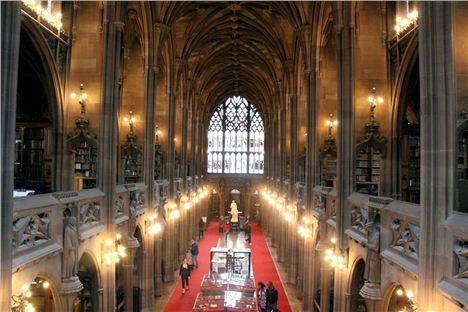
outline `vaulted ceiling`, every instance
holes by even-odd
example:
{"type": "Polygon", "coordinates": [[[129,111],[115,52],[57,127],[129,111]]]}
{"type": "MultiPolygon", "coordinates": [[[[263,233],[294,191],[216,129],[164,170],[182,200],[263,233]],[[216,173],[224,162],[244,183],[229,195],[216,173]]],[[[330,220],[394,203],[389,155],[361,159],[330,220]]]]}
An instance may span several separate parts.
{"type": "Polygon", "coordinates": [[[185,65],[181,68],[201,99],[200,104],[203,111],[210,111],[223,100],[232,95],[241,95],[258,105],[261,111],[265,112],[271,109],[273,98],[277,95],[282,84],[286,83],[286,76],[292,70],[291,65],[296,43],[295,30],[303,25],[307,25],[315,3],[305,2],[250,2],[156,2],[154,9],[156,22],[168,25],[171,30],[171,48],[174,57],[185,65]]]}

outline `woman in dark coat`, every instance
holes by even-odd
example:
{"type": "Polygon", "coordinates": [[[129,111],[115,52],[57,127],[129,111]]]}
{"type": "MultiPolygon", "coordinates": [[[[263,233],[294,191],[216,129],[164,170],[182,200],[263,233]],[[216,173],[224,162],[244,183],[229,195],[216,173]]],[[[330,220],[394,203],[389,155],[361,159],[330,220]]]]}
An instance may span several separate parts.
{"type": "Polygon", "coordinates": [[[180,267],[179,274],[181,276],[182,282],[182,293],[184,294],[187,289],[188,292],[189,288],[189,285],[190,269],[186,259],[184,259],[184,261],[181,265],[180,267]]]}

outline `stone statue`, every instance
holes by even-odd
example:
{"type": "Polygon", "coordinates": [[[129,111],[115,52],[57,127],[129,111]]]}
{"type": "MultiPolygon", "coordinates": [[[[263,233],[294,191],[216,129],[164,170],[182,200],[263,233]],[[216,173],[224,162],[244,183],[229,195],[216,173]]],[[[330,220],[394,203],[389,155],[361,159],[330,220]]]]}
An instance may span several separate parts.
{"type": "Polygon", "coordinates": [[[64,244],[63,253],[63,278],[70,278],[76,276],[78,271],[78,249],[79,245],[76,225],[77,221],[75,217],[72,216],[68,218],[68,223],[65,228],[64,233],[64,239],[63,246],[64,244]]]}
{"type": "Polygon", "coordinates": [[[364,275],[366,282],[374,283],[375,284],[380,283],[380,261],[379,257],[380,241],[380,224],[376,222],[366,223],[366,227],[368,230],[367,255],[366,264],[364,275]]]}
{"type": "Polygon", "coordinates": [[[453,249],[454,253],[456,254],[457,260],[457,265],[456,269],[457,275],[456,273],[455,278],[468,278],[468,244],[467,242],[457,241],[453,249]]]}
{"type": "Polygon", "coordinates": [[[233,199],[230,206],[231,222],[237,223],[238,221],[239,223],[238,217],[239,213],[242,213],[238,211],[236,202],[233,199]]]}

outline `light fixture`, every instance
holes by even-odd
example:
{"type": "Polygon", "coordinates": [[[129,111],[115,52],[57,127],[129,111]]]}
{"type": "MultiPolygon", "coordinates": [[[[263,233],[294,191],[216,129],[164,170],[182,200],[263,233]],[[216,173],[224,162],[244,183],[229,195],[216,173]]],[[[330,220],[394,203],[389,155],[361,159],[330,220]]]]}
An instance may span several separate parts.
{"type": "Polygon", "coordinates": [[[115,263],[119,263],[121,259],[126,257],[126,248],[121,242],[122,236],[120,233],[116,233],[116,235],[115,240],[109,239],[107,239],[105,244],[102,245],[102,262],[106,264],[107,265],[111,265],[113,261],[115,263]]]}
{"type": "Polygon", "coordinates": [[[151,215],[145,222],[146,233],[148,233],[154,235],[155,235],[161,232],[162,231],[162,227],[160,223],[157,221],[158,217],[157,213],[155,213],[151,215]]]}
{"type": "Polygon", "coordinates": [[[287,210],[284,214],[284,218],[287,222],[291,222],[293,219],[293,215],[288,211],[287,210]]]}
{"type": "Polygon", "coordinates": [[[394,29],[397,35],[399,35],[409,28],[411,25],[415,25],[417,24],[418,16],[418,12],[415,8],[412,12],[407,12],[406,17],[397,16],[396,18],[395,25],[394,29]]]}
{"type": "Polygon", "coordinates": [[[124,117],[124,122],[127,122],[129,124],[130,132],[131,133],[135,132],[134,131],[134,125],[136,122],[136,117],[134,115],[133,111],[129,111],[129,115],[124,117]]]}
{"type": "Polygon", "coordinates": [[[338,121],[335,119],[332,118],[334,117],[332,113],[329,114],[329,118],[326,122],[327,127],[328,125],[328,137],[330,138],[332,137],[332,133],[333,127],[338,125],[338,121]]]}
{"type": "MultiPolygon", "coordinates": [[[[14,295],[10,298],[12,299],[11,311],[16,312],[35,312],[36,310],[34,306],[28,301],[32,297],[32,293],[29,284],[23,284],[21,287],[21,291],[20,295],[14,295]]],[[[49,282],[39,278],[37,278],[32,282],[37,288],[40,284],[44,289],[48,289],[50,286],[49,282]]]]}
{"type": "Polygon", "coordinates": [[[27,8],[31,10],[36,14],[37,14],[38,22],[46,21],[49,25],[55,28],[59,31],[60,31],[63,25],[61,19],[62,19],[62,15],[60,12],[55,14],[53,14],[46,9],[43,9],[41,5],[41,1],[31,0],[22,0],[22,2],[27,8]]]}
{"type": "Polygon", "coordinates": [[[80,104],[81,115],[80,113],[81,118],[84,118],[85,116],[86,110],[86,106],[87,94],[84,90],[84,85],[82,82],[80,85],[79,95],[76,94],[78,93],[72,92],[70,95],[71,99],[76,99],[78,96],[79,106],[80,104]]]}
{"type": "Polygon", "coordinates": [[[331,243],[334,244],[336,243],[336,238],[334,237],[333,236],[330,240],[331,243]]]}
{"type": "Polygon", "coordinates": [[[372,88],[372,96],[371,94],[368,98],[368,101],[370,105],[370,119],[371,125],[376,125],[375,118],[375,109],[377,106],[377,104],[381,104],[384,101],[382,97],[374,95],[376,94],[376,88],[372,88]]]}

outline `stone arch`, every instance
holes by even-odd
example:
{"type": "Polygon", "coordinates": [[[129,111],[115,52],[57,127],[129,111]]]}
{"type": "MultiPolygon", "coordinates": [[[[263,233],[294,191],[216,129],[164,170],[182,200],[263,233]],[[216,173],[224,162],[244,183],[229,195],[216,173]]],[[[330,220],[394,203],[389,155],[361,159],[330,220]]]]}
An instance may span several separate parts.
{"type": "Polygon", "coordinates": [[[407,311],[404,309],[405,307],[410,308],[412,305],[412,300],[407,297],[407,291],[404,286],[398,283],[394,282],[389,285],[384,292],[382,310],[384,312],[390,312],[407,311]],[[398,290],[401,290],[402,294],[399,294],[398,290]]]}
{"type": "Polygon", "coordinates": [[[80,257],[78,271],[78,276],[80,280],[83,285],[83,289],[78,296],[77,304],[81,307],[89,307],[91,311],[96,312],[100,311],[101,307],[101,301],[100,294],[98,290],[102,288],[99,265],[95,258],[93,253],[89,251],[84,251],[80,257]]]}
{"type": "Polygon", "coordinates": [[[390,131],[391,135],[390,146],[390,157],[387,158],[390,163],[389,167],[390,171],[391,180],[394,181],[391,186],[391,196],[401,195],[402,181],[402,176],[401,167],[402,157],[400,147],[401,147],[402,125],[403,118],[406,110],[405,100],[408,95],[409,87],[412,81],[412,72],[419,66],[418,59],[418,45],[417,36],[414,36],[409,42],[402,60],[395,77],[395,85],[391,97],[391,118],[390,131]]]}
{"type": "Polygon", "coordinates": [[[348,283],[348,291],[350,294],[349,299],[349,303],[350,311],[363,312],[367,311],[367,307],[364,300],[359,293],[360,290],[364,284],[364,280],[365,262],[361,257],[356,258],[350,271],[348,283]]]}
{"type": "Polygon", "coordinates": [[[38,181],[43,181],[37,184],[38,193],[48,192],[61,189],[64,181],[60,172],[63,165],[63,159],[62,155],[64,135],[63,93],[59,69],[46,39],[37,25],[29,19],[22,19],[21,28],[18,85],[18,100],[16,117],[17,123],[21,128],[37,129],[47,129],[50,135],[44,130],[44,140],[49,139],[50,145],[44,148],[44,152],[49,149],[50,153],[45,156],[51,156],[51,163],[46,163],[44,157],[42,174],[38,181]],[[38,104],[31,107],[31,103],[38,104]],[[32,97],[32,101],[27,97],[32,97]],[[34,108],[39,111],[34,112],[34,108]],[[23,101],[22,97],[26,97],[23,101]],[[39,104],[43,103],[43,107],[39,104]]]}

